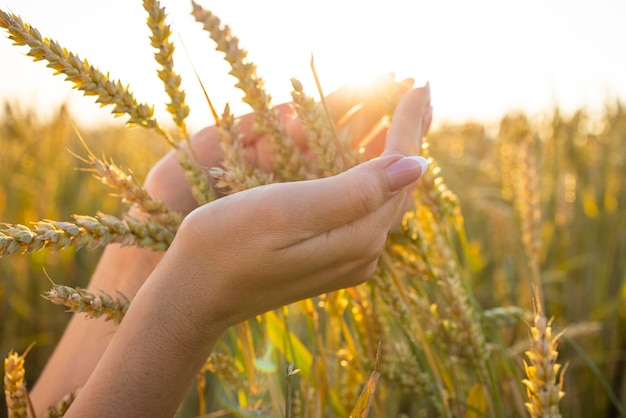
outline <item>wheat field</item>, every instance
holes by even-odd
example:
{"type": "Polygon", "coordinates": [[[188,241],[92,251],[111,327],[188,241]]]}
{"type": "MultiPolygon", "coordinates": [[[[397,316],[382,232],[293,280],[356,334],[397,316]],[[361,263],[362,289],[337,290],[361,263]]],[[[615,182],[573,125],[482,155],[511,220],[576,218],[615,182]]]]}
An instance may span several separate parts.
{"type": "MultiPolygon", "coordinates": [[[[199,374],[178,416],[266,416],[313,417],[355,416],[401,417],[560,416],[626,416],[626,185],[626,113],[621,103],[608,103],[602,116],[589,117],[584,111],[566,115],[557,110],[539,117],[516,114],[503,115],[498,126],[486,126],[479,122],[442,126],[428,135],[423,151],[432,167],[415,190],[415,205],[407,212],[400,229],[391,233],[375,275],[364,285],[305,300],[242,323],[227,331],[199,374]]],[[[128,301],[83,292],[102,248],[111,241],[166,250],[181,219],[164,209],[146,209],[154,223],[140,225],[125,216],[129,203],[157,207],[139,187],[124,181],[131,174],[140,183],[153,163],[174,147],[200,205],[216,199],[203,169],[181,145],[190,138],[184,119],[189,112],[172,59],[167,14],[157,1],[144,0],[155,58],[162,67],[159,76],[170,99],[171,122],[156,121],[148,105],[137,102],[128,88],[44,36],[19,16],[0,11],[0,23],[14,43],[37,60],[44,60],[57,73],[128,123],[124,128],[83,126],[62,108],[49,120],[41,120],[31,111],[6,102],[0,118],[0,222],[0,351],[5,359],[5,397],[7,416],[26,416],[26,389],[35,381],[71,313],[67,309],[121,321],[128,301]]],[[[193,3],[200,36],[208,36],[215,42],[217,55],[227,60],[247,103],[258,117],[260,132],[269,137],[277,160],[277,178],[270,178],[244,164],[229,110],[215,112],[227,158],[221,169],[208,171],[228,194],[273,181],[291,181],[335,174],[339,158],[349,167],[360,157],[346,146],[351,138],[331,138],[322,105],[292,79],[294,105],[309,129],[308,141],[316,152],[315,164],[305,163],[283,132],[261,78],[228,27],[207,9],[193,3]]],[[[397,101],[383,83],[376,92],[392,111],[397,101]]],[[[65,404],[49,416],[60,416],[65,404]]]]}

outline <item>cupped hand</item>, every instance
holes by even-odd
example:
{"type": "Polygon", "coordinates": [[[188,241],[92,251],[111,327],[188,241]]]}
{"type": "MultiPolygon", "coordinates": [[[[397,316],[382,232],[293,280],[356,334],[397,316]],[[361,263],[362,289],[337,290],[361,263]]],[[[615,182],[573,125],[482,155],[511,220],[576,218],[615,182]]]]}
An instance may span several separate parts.
{"type": "MultiPolygon", "coordinates": [[[[128,416],[172,416],[185,395],[189,384],[226,328],[265,311],[326,292],[359,284],[372,274],[383,251],[388,232],[402,213],[412,185],[423,173],[427,163],[420,157],[403,157],[417,154],[430,119],[430,95],[427,87],[408,91],[397,106],[382,157],[364,163],[333,177],[299,182],[270,184],[236,193],[197,208],[184,219],[172,244],[134,299],[122,323],[66,416],[87,416],[95,411],[101,416],[117,416],[121,404],[128,416]],[[124,370],[124,378],[120,379],[120,370],[124,370]]],[[[74,360],[68,358],[48,382],[63,381],[74,360]]],[[[82,337],[92,331],[81,328],[73,333],[83,355],[84,345],[82,337]]]]}
{"type": "MultiPolygon", "coordinates": [[[[353,140],[354,147],[361,146],[364,138],[370,139],[365,149],[365,157],[370,158],[379,155],[383,147],[387,128],[379,124],[386,110],[377,96],[365,89],[350,85],[346,85],[329,94],[325,99],[332,119],[341,129],[346,129],[353,140]]],[[[198,206],[193,197],[189,186],[179,165],[177,151],[171,151],[165,156],[150,170],[145,183],[147,190],[155,197],[165,202],[169,209],[187,214],[198,206]]],[[[251,165],[269,173],[273,168],[273,160],[271,148],[267,138],[255,132],[253,128],[255,115],[251,113],[239,118],[239,125],[246,156],[251,165]]],[[[219,167],[222,160],[221,140],[216,126],[211,126],[201,130],[191,138],[191,143],[200,165],[204,168],[219,167]]],[[[302,150],[308,149],[300,120],[296,117],[291,103],[284,103],[277,106],[279,117],[285,124],[286,132],[302,150]]],[[[399,82],[393,82],[393,75],[389,74],[377,82],[382,85],[392,86],[398,98],[412,87],[413,80],[409,79],[399,82]]]]}
{"type": "Polygon", "coordinates": [[[402,215],[410,195],[410,187],[422,174],[426,167],[424,158],[402,156],[419,154],[422,137],[430,124],[431,112],[429,87],[410,90],[404,95],[394,114],[383,155],[335,176],[316,180],[266,185],[230,195],[196,209],[185,218],[176,238],[159,267],[161,277],[177,277],[176,286],[183,295],[202,295],[201,311],[198,317],[201,321],[220,322],[226,327],[255,315],[295,301],[330,291],[359,284],[372,275],[383,251],[388,232],[402,215]]]}

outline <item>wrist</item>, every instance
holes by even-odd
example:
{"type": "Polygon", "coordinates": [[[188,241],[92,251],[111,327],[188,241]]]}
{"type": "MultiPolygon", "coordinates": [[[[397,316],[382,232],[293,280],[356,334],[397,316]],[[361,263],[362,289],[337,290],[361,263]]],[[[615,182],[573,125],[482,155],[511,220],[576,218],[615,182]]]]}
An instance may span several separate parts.
{"type": "Polygon", "coordinates": [[[178,239],[175,240],[148,279],[141,292],[142,299],[146,299],[153,309],[163,313],[165,323],[161,325],[172,327],[171,333],[177,334],[177,339],[186,346],[200,348],[210,344],[232,324],[231,315],[226,314],[223,304],[224,295],[219,296],[218,283],[222,282],[217,279],[218,271],[207,271],[206,266],[198,267],[198,260],[206,259],[206,254],[200,255],[191,253],[188,249],[181,247],[178,239]]]}

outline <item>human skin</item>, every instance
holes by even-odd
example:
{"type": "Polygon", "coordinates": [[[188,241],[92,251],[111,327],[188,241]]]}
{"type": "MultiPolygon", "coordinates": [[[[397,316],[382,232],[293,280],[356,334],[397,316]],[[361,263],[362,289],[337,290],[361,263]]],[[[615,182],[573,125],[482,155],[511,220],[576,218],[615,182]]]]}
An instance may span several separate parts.
{"type": "MultiPolygon", "coordinates": [[[[384,130],[374,136],[366,153],[381,156],[336,176],[318,180],[268,185],[241,192],[196,208],[174,155],[168,155],[151,170],[145,185],[153,195],[164,200],[171,209],[187,214],[172,244],[164,256],[144,249],[107,247],[89,287],[112,291],[119,290],[135,298],[121,326],[75,315],[31,394],[36,410],[41,411],[77,387],[85,386],[66,416],[132,416],[173,416],[192,380],[225,329],[252,316],[292,302],[340,288],[357,285],[371,276],[382,251],[387,234],[404,210],[411,186],[420,177],[422,168],[414,159],[403,159],[402,155],[416,155],[432,117],[429,88],[409,89],[398,106],[388,133],[384,130]]],[[[214,128],[207,128],[194,137],[194,147],[204,166],[218,166],[221,152],[214,128]]],[[[249,132],[246,136],[249,145],[248,160],[265,171],[273,167],[266,140],[249,132]]],[[[346,122],[356,135],[365,135],[382,116],[371,103],[364,103],[362,112],[346,122]]],[[[336,120],[349,111],[361,98],[340,90],[327,98],[336,120]]],[[[298,120],[286,117],[288,127],[298,141],[302,141],[298,120]]],[[[242,128],[251,123],[251,117],[243,117],[242,128]]],[[[289,107],[281,107],[284,116],[289,107]]],[[[407,85],[398,85],[405,92],[407,85]]]]}

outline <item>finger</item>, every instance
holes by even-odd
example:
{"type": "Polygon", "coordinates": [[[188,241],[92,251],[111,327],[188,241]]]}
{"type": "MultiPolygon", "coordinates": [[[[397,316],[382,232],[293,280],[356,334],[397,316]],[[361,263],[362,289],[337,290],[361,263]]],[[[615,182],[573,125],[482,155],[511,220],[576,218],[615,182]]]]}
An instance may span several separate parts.
{"type": "MultiPolygon", "coordinates": [[[[260,135],[257,132],[255,126],[255,120],[257,119],[257,115],[253,112],[244,115],[237,118],[238,126],[239,130],[242,135],[242,138],[244,145],[248,145],[258,139],[260,135]]],[[[275,106],[274,109],[278,111],[277,120],[281,123],[292,119],[296,116],[293,108],[291,102],[286,102],[275,106]]]]}
{"type": "Polygon", "coordinates": [[[331,118],[336,122],[343,117],[356,106],[364,101],[366,96],[364,90],[358,86],[353,84],[347,84],[342,86],[338,89],[325,96],[325,102],[328,107],[331,118]]]}
{"type": "Polygon", "coordinates": [[[403,187],[416,181],[422,173],[425,160],[420,156],[421,162],[412,157],[402,158],[398,155],[391,155],[364,163],[336,176],[310,181],[278,184],[273,187],[258,188],[257,204],[260,208],[259,212],[271,217],[271,221],[265,218],[265,224],[282,225],[281,229],[293,231],[293,241],[301,240],[324,233],[366,216],[394,197],[403,187]]]}
{"type": "Polygon", "coordinates": [[[309,149],[307,138],[305,133],[301,119],[297,117],[295,113],[289,115],[285,120],[285,125],[286,131],[289,137],[291,137],[294,142],[299,149],[306,153],[309,149]]]}
{"type": "Polygon", "coordinates": [[[385,122],[383,118],[391,113],[399,101],[413,86],[414,80],[409,78],[399,82],[390,81],[385,84],[380,83],[366,90],[366,96],[362,105],[354,111],[341,118],[337,123],[340,128],[345,129],[349,132],[352,139],[352,146],[355,148],[364,146],[367,142],[373,131],[380,128],[381,123],[385,122]]]}
{"type": "Polygon", "coordinates": [[[400,82],[395,82],[395,73],[388,73],[380,77],[370,85],[366,86],[355,84],[347,84],[327,95],[325,99],[327,105],[333,121],[337,122],[351,113],[356,107],[369,102],[380,102],[380,93],[382,92],[385,96],[392,92],[400,96],[413,85],[413,79],[406,79],[400,82]]]}
{"type": "Polygon", "coordinates": [[[338,128],[347,131],[350,139],[352,148],[361,148],[368,142],[374,132],[380,128],[385,112],[385,108],[378,103],[368,103],[341,121],[338,128]]]}
{"type": "Polygon", "coordinates": [[[378,250],[371,256],[366,256],[361,252],[354,252],[360,256],[349,260],[336,258],[338,254],[326,251],[326,247],[319,248],[319,242],[310,246],[304,245],[300,248],[291,249],[285,252],[286,259],[291,259],[295,256],[303,261],[298,266],[298,270],[310,272],[305,281],[288,280],[281,286],[287,294],[290,286],[297,287],[292,292],[299,292],[313,296],[339,289],[359,285],[369,278],[374,274],[380,254],[378,250]],[[294,255],[295,251],[306,256],[294,255]],[[314,257],[309,256],[314,253],[314,257]]]}
{"type": "MultiPolygon", "coordinates": [[[[168,209],[185,214],[197,207],[197,203],[190,191],[184,172],[180,165],[178,151],[172,150],[163,158],[156,163],[149,172],[145,181],[145,185],[153,185],[150,189],[154,198],[167,202],[168,209]]],[[[213,127],[208,127],[193,135],[191,139],[192,146],[201,167],[211,167],[218,166],[222,160],[223,153],[221,148],[218,131],[213,127]]],[[[182,143],[180,147],[187,151],[187,143],[182,143]]]]}
{"type": "Polygon", "coordinates": [[[428,82],[424,87],[420,88],[412,89],[403,96],[395,110],[389,130],[384,154],[393,154],[412,155],[419,154],[421,147],[423,135],[425,134],[425,127],[430,124],[429,119],[432,119],[432,109],[430,103],[431,94],[428,82]]]}
{"type": "Polygon", "coordinates": [[[359,144],[359,149],[361,156],[362,161],[366,161],[375,158],[379,157],[383,152],[385,148],[388,131],[388,123],[384,122],[380,127],[373,132],[369,137],[365,139],[364,143],[359,144]]]}
{"type": "MultiPolygon", "coordinates": [[[[375,265],[378,259],[384,251],[385,245],[389,230],[395,225],[400,214],[406,210],[402,196],[407,193],[403,192],[394,196],[372,212],[363,217],[344,224],[325,233],[316,235],[283,249],[289,258],[301,260],[298,267],[311,269],[318,268],[322,259],[326,270],[337,272],[346,271],[338,276],[338,280],[345,280],[344,275],[354,273],[355,266],[375,265]],[[310,253],[316,255],[309,258],[310,253]]],[[[368,277],[353,277],[354,280],[361,281],[368,277]]]]}

